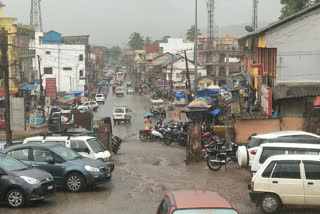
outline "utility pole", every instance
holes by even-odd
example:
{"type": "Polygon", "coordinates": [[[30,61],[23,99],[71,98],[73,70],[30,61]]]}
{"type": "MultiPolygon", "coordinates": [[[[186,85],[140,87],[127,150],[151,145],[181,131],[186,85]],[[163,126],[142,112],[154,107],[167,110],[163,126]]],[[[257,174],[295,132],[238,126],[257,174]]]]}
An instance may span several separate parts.
{"type": "Polygon", "coordinates": [[[10,108],[9,79],[9,71],[8,54],[7,56],[8,48],[8,40],[7,33],[4,28],[2,28],[1,33],[0,39],[1,43],[1,51],[2,55],[1,60],[2,58],[1,65],[4,78],[4,85],[5,105],[5,122],[6,142],[6,146],[9,147],[12,145],[12,133],[11,129],[10,112],[10,108]]]}
{"type": "Polygon", "coordinates": [[[41,66],[40,62],[41,64],[41,59],[39,55],[37,56],[38,58],[38,67],[39,71],[40,87],[40,104],[42,109],[44,109],[44,103],[43,92],[42,77],[41,70],[41,66]]]}
{"type": "Polygon", "coordinates": [[[186,74],[187,82],[188,96],[188,100],[189,102],[192,101],[191,98],[192,97],[191,94],[191,86],[190,75],[189,71],[188,62],[187,53],[185,49],[184,51],[186,66],[186,74]]]}
{"type": "MultiPolygon", "coordinates": [[[[194,55],[195,71],[195,78],[194,83],[195,91],[197,91],[197,87],[198,73],[198,37],[197,39],[198,35],[198,22],[197,18],[198,14],[198,5],[197,0],[195,0],[195,36],[194,51],[194,55]]],[[[190,86],[191,88],[191,85],[190,86]]],[[[191,94],[191,91],[190,92],[191,94]]]]}

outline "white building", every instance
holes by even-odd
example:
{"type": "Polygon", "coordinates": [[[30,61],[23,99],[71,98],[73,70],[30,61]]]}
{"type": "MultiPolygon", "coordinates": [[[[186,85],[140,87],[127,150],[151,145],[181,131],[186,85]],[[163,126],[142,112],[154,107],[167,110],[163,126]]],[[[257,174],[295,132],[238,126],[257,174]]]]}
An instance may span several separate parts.
{"type": "Polygon", "coordinates": [[[194,43],[185,43],[182,38],[168,38],[168,43],[160,43],[159,45],[162,50],[162,53],[170,53],[174,55],[179,54],[184,54],[183,51],[186,50],[187,52],[187,56],[189,60],[193,60],[194,58],[194,43]]]}
{"type": "Polygon", "coordinates": [[[40,68],[42,76],[43,87],[46,88],[46,78],[55,78],[56,82],[57,92],[67,92],[83,90],[84,92],[85,86],[86,71],[85,68],[86,55],[85,53],[86,49],[86,45],[73,45],[63,44],[61,34],[51,31],[45,34],[45,37],[43,33],[36,33],[35,40],[33,47],[36,53],[36,58],[33,64],[34,70],[38,71],[38,55],[40,58],[40,68]]]}
{"type": "MultiPolygon", "coordinates": [[[[162,65],[163,69],[163,73],[166,74],[166,80],[169,81],[172,79],[173,82],[178,83],[185,83],[187,80],[187,74],[186,63],[185,59],[181,56],[174,56],[172,60],[167,62],[165,62],[167,63],[162,65]],[[172,69],[172,73],[171,75],[171,71],[172,69]]],[[[193,61],[188,61],[188,68],[190,76],[190,80],[192,84],[193,83],[195,79],[195,65],[193,61]]],[[[198,66],[198,73],[197,77],[199,78],[202,77],[207,76],[207,70],[203,67],[199,65],[198,66]]]]}

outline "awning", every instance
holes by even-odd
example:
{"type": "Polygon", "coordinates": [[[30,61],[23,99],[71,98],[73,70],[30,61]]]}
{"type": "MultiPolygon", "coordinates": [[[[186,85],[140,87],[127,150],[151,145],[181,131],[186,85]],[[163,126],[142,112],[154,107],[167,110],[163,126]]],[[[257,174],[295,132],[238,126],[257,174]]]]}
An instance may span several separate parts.
{"type": "Polygon", "coordinates": [[[83,91],[75,91],[67,93],[67,95],[71,95],[69,94],[75,95],[79,95],[83,93],[83,91]]]}
{"type": "MultiPolygon", "coordinates": [[[[0,90],[0,97],[4,97],[4,90],[0,90]]],[[[18,91],[11,91],[10,89],[9,93],[10,95],[18,93],[18,91]]]]}
{"type": "Polygon", "coordinates": [[[23,91],[32,91],[38,88],[37,87],[37,86],[31,84],[27,84],[25,85],[18,90],[23,91]]]}

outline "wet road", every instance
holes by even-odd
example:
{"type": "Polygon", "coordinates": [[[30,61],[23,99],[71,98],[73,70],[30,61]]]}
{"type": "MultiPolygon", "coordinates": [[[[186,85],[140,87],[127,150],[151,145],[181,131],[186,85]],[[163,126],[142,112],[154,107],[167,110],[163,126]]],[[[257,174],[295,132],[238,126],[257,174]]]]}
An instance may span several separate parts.
{"type": "MultiPolygon", "coordinates": [[[[184,161],[185,157],[185,150],[181,147],[174,145],[168,146],[158,143],[143,143],[139,141],[137,135],[138,131],[143,125],[143,116],[149,109],[146,97],[140,96],[127,96],[117,98],[110,93],[106,103],[102,108],[102,105],[96,114],[99,116],[111,116],[113,107],[117,105],[127,105],[133,109],[133,119],[131,124],[124,124],[116,125],[114,129],[115,134],[126,138],[119,155],[114,156],[116,168],[113,174],[113,178],[111,182],[97,187],[96,191],[87,191],[79,193],[70,193],[59,190],[56,196],[50,199],[30,205],[22,209],[8,209],[5,204],[0,204],[0,214],[100,214],[104,213],[119,214],[145,214],[154,213],[165,192],[184,189],[219,191],[237,205],[242,213],[247,214],[261,213],[256,208],[254,204],[249,201],[248,194],[247,185],[250,181],[250,177],[248,172],[235,165],[228,165],[227,169],[223,169],[217,172],[210,171],[205,163],[198,163],[186,166],[184,161]]],[[[291,209],[281,213],[289,214],[294,213],[300,214],[305,213],[319,213],[319,211],[299,209],[291,209]]]]}

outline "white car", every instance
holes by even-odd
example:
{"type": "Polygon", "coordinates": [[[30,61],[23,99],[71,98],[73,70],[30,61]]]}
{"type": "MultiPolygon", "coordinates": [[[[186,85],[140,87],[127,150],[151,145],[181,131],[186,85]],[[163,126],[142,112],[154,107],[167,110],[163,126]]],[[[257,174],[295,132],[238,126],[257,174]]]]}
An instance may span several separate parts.
{"type": "Polygon", "coordinates": [[[98,107],[99,109],[99,104],[95,101],[88,101],[82,104],[83,105],[78,106],[78,110],[84,110],[88,109],[90,111],[97,111],[98,107]]]}
{"type": "Polygon", "coordinates": [[[252,179],[251,183],[248,187],[250,191],[249,194],[251,201],[257,203],[264,213],[278,213],[280,209],[284,206],[320,207],[320,159],[319,155],[279,155],[268,158],[252,179]]]}
{"type": "Polygon", "coordinates": [[[294,142],[301,143],[319,143],[320,145],[320,136],[310,133],[302,131],[281,131],[283,132],[278,132],[263,134],[252,136],[250,137],[250,141],[248,145],[246,146],[240,146],[237,153],[239,165],[243,167],[252,167],[254,159],[257,153],[258,149],[261,144],[268,143],[276,142],[281,143],[279,142],[286,143],[296,143],[294,142]]]}
{"type": "Polygon", "coordinates": [[[23,144],[41,144],[45,143],[60,144],[77,152],[84,157],[102,161],[103,162],[108,162],[111,155],[110,153],[104,146],[96,137],[86,136],[77,136],[73,137],[61,136],[48,137],[38,136],[37,137],[33,137],[27,138],[23,141],[23,144]]]}
{"type": "Polygon", "coordinates": [[[105,99],[104,94],[96,94],[95,97],[96,102],[99,103],[103,103],[104,104],[105,103],[105,99]]]}
{"type": "Polygon", "coordinates": [[[130,107],[124,106],[117,106],[119,107],[115,107],[113,113],[113,120],[115,124],[118,122],[122,122],[120,121],[126,122],[130,122],[132,117],[131,115],[132,111],[128,108],[130,107]]]}
{"type": "Polygon", "coordinates": [[[115,92],[117,96],[124,96],[124,89],[121,87],[117,87],[119,88],[116,88],[115,92]]]}

